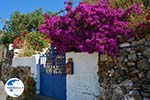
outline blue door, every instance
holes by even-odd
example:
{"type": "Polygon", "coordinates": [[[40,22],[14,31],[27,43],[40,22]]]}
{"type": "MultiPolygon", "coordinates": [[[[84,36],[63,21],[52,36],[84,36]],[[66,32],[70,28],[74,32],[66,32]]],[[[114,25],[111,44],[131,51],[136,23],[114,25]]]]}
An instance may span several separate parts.
{"type": "Polygon", "coordinates": [[[47,53],[44,55],[40,57],[40,95],[45,96],[51,97],[55,98],[59,100],[66,100],[66,69],[65,58],[65,54],[61,53],[59,53],[54,49],[56,48],[52,47],[51,48],[48,53],[47,53]]]}

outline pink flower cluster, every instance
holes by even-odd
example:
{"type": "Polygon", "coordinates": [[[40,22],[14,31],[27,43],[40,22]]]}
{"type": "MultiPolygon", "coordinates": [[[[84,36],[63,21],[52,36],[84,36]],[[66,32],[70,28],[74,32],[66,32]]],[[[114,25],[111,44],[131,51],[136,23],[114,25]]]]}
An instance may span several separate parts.
{"type": "Polygon", "coordinates": [[[50,16],[47,14],[45,14],[45,21],[39,28],[39,29],[42,33],[47,34],[51,40],[52,44],[61,52],[67,52],[71,51],[82,52],[87,52],[91,53],[96,51],[100,53],[107,53],[111,55],[116,55],[118,51],[119,36],[120,37],[127,38],[131,38],[132,33],[131,29],[128,27],[128,23],[125,19],[128,14],[142,12],[136,7],[138,6],[132,5],[134,6],[130,8],[125,11],[121,8],[117,9],[116,8],[112,8],[108,3],[102,0],[99,0],[99,4],[89,4],[81,2],[79,4],[75,9],[69,8],[68,12],[63,16],[50,16]]]}

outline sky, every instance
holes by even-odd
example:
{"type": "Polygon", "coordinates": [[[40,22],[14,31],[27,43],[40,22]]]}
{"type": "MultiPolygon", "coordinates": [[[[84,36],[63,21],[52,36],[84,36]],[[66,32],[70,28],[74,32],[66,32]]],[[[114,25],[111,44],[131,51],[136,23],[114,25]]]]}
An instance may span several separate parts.
{"type": "MultiPolygon", "coordinates": [[[[64,3],[65,0],[0,0],[0,18],[2,18],[8,20],[9,20],[11,14],[15,11],[20,11],[22,13],[27,13],[32,12],[39,8],[42,8],[44,12],[45,11],[48,11],[57,12],[61,10],[62,8],[63,10],[65,6],[64,3]]],[[[79,0],[74,0],[74,6],[78,4],[79,0]]],[[[3,25],[1,19],[0,22],[0,30],[2,29],[3,25]]]]}

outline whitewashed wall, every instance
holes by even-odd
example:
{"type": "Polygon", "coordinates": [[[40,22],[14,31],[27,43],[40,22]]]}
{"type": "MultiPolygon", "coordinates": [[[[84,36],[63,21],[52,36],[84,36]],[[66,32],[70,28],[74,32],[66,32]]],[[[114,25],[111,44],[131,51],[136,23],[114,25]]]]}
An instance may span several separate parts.
{"type": "Polygon", "coordinates": [[[13,58],[12,63],[13,68],[14,67],[21,66],[29,66],[31,68],[31,72],[34,78],[36,79],[37,70],[37,66],[39,59],[39,55],[34,55],[30,57],[17,57],[13,58]]]}
{"type": "Polygon", "coordinates": [[[40,80],[39,76],[40,78],[39,74],[40,74],[38,63],[39,65],[39,56],[41,55],[38,54],[36,55],[34,55],[30,57],[17,57],[13,58],[12,62],[12,66],[14,67],[21,66],[25,66],[23,67],[28,66],[31,68],[31,72],[32,76],[37,83],[36,85],[37,93],[38,95],[40,88],[40,80]]]}
{"type": "Polygon", "coordinates": [[[66,61],[69,58],[73,58],[74,64],[74,74],[72,75],[67,75],[67,100],[98,100],[99,91],[98,74],[97,76],[98,68],[97,64],[98,62],[98,54],[96,53],[91,54],[85,53],[75,53],[71,52],[66,54],[66,61]]]}

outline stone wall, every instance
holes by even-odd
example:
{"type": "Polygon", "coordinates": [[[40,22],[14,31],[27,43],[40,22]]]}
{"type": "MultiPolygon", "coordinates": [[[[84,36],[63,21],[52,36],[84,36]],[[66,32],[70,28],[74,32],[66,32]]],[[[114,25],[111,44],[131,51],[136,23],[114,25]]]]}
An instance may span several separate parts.
{"type": "Polygon", "coordinates": [[[8,51],[5,59],[3,59],[3,60],[0,64],[0,79],[5,79],[3,78],[7,76],[5,76],[5,71],[7,70],[4,70],[10,67],[11,67],[12,61],[13,55],[14,57],[13,51],[8,51]]]}
{"type": "MultiPolygon", "coordinates": [[[[22,80],[25,85],[25,89],[28,87],[25,82],[25,79],[32,76],[31,75],[30,67],[25,67],[19,66],[15,68],[10,66],[11,67],[6,66],[8,67],[4,66],[6,67],[2,66],[5,68],[2,68],[3,70],[2,69],[3,73],[2,71],[3,75],[2,73],[1,80],[5,83],[7,83],[5,82],[11,78],[16,78],[16,77],[22,80]]],[[[24,98],[23,94],[22,96],[18,97],[19,98],[14,98],[8,97],[7,100],[20,100],[24,98]]]]}
{"type": "Polygon", "coordinates": [[[4,83],[5,82],[11,78],[15,78],[16,77],[22,80],[24,80],[24,78],[32,76],[31,75],[30,67],[19,66],[15,68],[11,66],[9,67],[2,68],[2,72],[3,74],[1,76],[1,81],[2,79],[4,83]]]}
{"type": "Polygon", "coordinates": [[[146,38],[139,39],[135,39],[133,38],[129,40],[126,42],[120,44],[119,47],[120,47],[119,54],[117,57],[113,57],[113,58],[105,54],[101,55],[99,55],[99,70],[98,75],[99,73],[100,90],[101,98],[100,100],[127,100],[127,98],[130,98],[132,100],[150,100],[150,40],[147,36],[146,38]]]}
{"type": "Polygon", "coordinates": [[[98,77],[97,73],[98,69],[97,63],[98,59],[98,54],[96,53],[91,54],[85,53],[77,53],[71,52],[66,54],[66,59],[71,58],[73,59],[74,67],[74,73],[72,74],[67,74],[67,100],[97,100],[99,95],[99,90],[98,77]]]}
{"type": "MultiPolygon", "coordinates": [[[[0,77],[1,76],[0,86],[1,84],[0,92],[1,90],[0,95],[0,100],[6,100],[6,96],[8,95],[5,94],[4,85],[8,79],[9,80],[11,78],[16,78],[16,77],[22,80],[25,86],[26,93],[25,91],[24,94],[21,96],[17,98],[12,98],[8,96],[7,99],[8,100],[25,100],[24,98],[28,96],[29,94],[27,94],[28,92],[26,91],[30,91],[30,93],[31,95],[32,93],[32,98],[34,98],[35,92],[34,93],[35,89],[34,91],[35,86],[33,84],[32,86],[33,89],[32,90],[28,87],[31,87],[27,82],[27,79],[30,78],[31,78],[31,68],[27,66],[22,66],[24,65],[20,66],[12,67],[12,61],[13,55],[14,57],[13,51],[8,51],[6,56],[6,60],[5,58],[1,66],[1,73],[0,77]],[[4,84],[2,84],[3,82],[4,84]],[[3,92],[3,96],[2,94],[3,92]],[[1,99],[2,98],[4,99],[1,99]]],[[[35,99],[31,99],[29,100],[33,100],[35,99]]],[[[28,100],[27,98],[26,100],[28,100]]]]}
{"type": "Polygon", "coordinates": [[[0,45],[0,63],[2,61],[3,57],[3,45],[0,45]]]}

